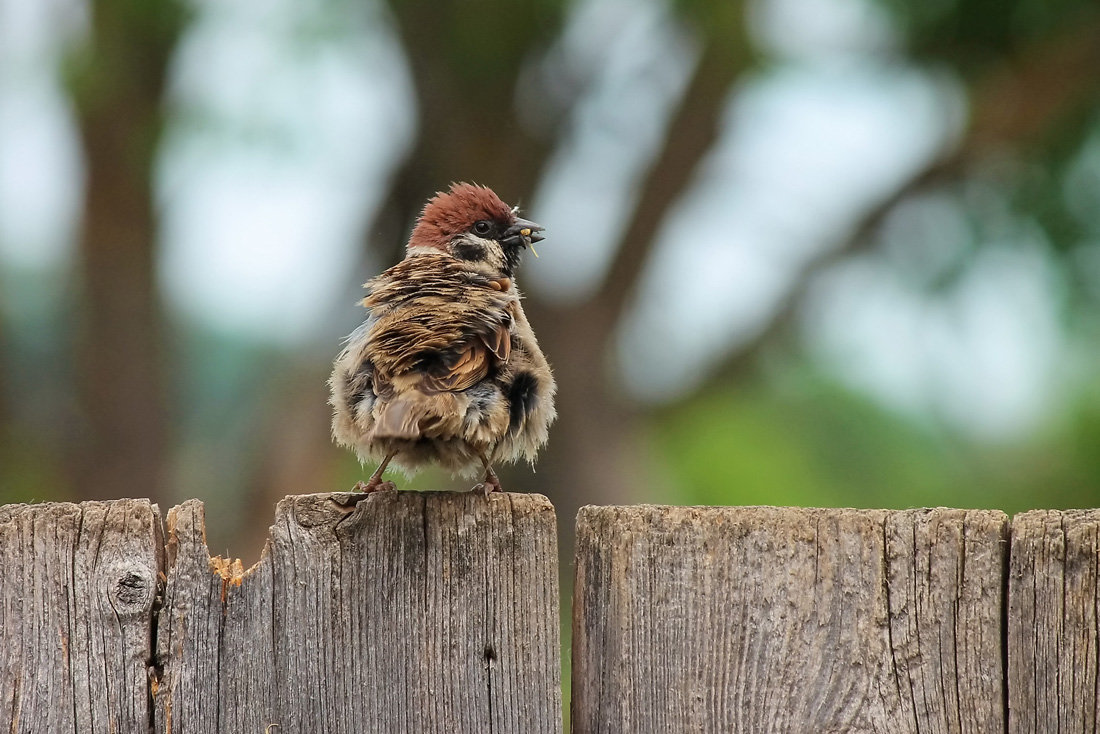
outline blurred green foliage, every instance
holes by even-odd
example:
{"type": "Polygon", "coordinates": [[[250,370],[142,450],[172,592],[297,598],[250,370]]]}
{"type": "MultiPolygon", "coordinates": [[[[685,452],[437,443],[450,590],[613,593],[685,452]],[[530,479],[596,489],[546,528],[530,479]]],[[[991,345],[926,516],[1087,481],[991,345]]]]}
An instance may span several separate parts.
{"type": "Polygon", "coordinates": [[[790,369],[782,378],[761,378],[699,398],[675,410],[646,436],[666,467],[661,479],[670,483],[676,503],[901,508],[935,506],[1000,509],[1012,513],[1034,508],[1094,507],[1100,504],[1100,385],[1092,395],[1075,399],[1071,408],[1037,433],[1003,444],[980,443],[934,421],[920,421],[889,410],[808,367],[790,369]]]}
{"type": "Polygon", "coordinates": [[[1011,55],[1025,46],[1062,29],[1076,17],[1093,13],[1097,7],[1092,0],[934,0],[927,2],[912,2],[908,0],[877,0],[896,20],[896,27],[904,35],[910,53],[923,60],[949,64],[965,73],[984,71],[999,58],[1011,55]]]}

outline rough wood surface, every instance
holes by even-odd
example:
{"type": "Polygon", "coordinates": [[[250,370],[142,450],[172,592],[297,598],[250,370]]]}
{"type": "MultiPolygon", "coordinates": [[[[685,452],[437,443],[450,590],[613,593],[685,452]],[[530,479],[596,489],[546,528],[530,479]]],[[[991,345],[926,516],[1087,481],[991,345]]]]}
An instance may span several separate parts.
{"type": "MultiPolygon", "coordinates": [[[[207,555],[201,503],[191,501],[171,511],[165,559],[158,510],[146,500],[0,506],[0,731],[17,732],[559,732],[560,720],[556,553],[553,509],[543,497],[524,495],[381,493],[361,501],[348,494],[293,496],[280,503],[265,556],[253,570],[207,555]]],[[[781,508],[641,507],[584,508],[578,519],[577,587],[574,609],[574,732],[1094,732],[1100,721],[1100,511],[1033,511],[1014,518],[1009,553],[1007,520],[999,512],[950,510],[870,511],[781,508]]]]}
{"type": "Polygon", "coordinates": [[[151,726],[148,667],[152,645],[152,619],[160,566],[160,524],[157,507],[145,500],[0,506],[0,726],[8,732],[148,732],[151,726]]]}
{"type": "Polygon", "coordinates": [[[1098,657],[1100,653],[1100,626],[1098,582],[1100,558],[1100,511],[1038,511],[1027,512],[1014,518],[1009,582],[1008,637],[1009,669],[1009,732],[1014,733],[1056,734],[1062,732],[1096,732],[1100,723],[1097,712],[1100,702],[1098,690],[1098,657]]]}
{"type": "Polygon", "coordinates": [[[993,732],[1005,730],[1001,621],[1007,521],[1002,513],[990,511],[926,510],[901,512],[764,508],[584,507],[579,514],[573,634],[573,734],[600,732],[993,732]]]}
{"type": "Polygon", "coordinates": [[[278,734],[328,732],[561,732],[556,536],[553,508],[543,496],[511,494],[386,492],[373,494],[355,505],[353,495],[326,494],[291,497],[279,503],[270,541],[260,562],[250,571],[207,556],[201,503],[190,501],[168,514],[168,580],[158,633],[157,732],[249,732],[278,734]]]}

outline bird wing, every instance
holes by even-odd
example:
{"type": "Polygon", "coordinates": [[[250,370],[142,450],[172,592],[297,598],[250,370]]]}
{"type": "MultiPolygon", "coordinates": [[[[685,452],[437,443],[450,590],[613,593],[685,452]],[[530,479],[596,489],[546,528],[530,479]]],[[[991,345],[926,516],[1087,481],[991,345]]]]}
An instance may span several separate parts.
{"type": "Polygon", "coordinates": [[[456,392],[468,389],[487,377],[497,364],[507,362],[510,356],[510,335],[508,325],[500,324],[490,334],[478,333],[476,338],[454,353],[451,364],[444,363],[444,370],[426,373],[423,379],[426,386],[435,391],[443,391],[456,392]]]}
{"type": "Polygon", "coordinates": [[[499,281],[464,268],[460,262],[448,256],[431,254],[408,258],[369,283],[370,295],[363,301],[376,319],[369,333],[368,353],[381,383],[394,382],[399,389],[415,386],[423,392],[460,392],[477,384],[510,358],[511,350],[512,304],[519,302],[512,288],[502,289],[499,281]]]}

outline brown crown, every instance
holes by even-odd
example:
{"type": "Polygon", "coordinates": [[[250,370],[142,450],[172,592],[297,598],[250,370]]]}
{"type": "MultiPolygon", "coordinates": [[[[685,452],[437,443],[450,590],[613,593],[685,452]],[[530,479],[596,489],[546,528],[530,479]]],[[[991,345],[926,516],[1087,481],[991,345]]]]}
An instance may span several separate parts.
{"type": "Polygon", "coordinates": [[[510,225],[515,217],[511,210],[490,188],[468,183],[452,183],[448,192],[439,192],[427,202],[410,237],[408,247],[432,247],[443,250],[454,236],[467,231],[479,220],[493,220],[510,225]]]}

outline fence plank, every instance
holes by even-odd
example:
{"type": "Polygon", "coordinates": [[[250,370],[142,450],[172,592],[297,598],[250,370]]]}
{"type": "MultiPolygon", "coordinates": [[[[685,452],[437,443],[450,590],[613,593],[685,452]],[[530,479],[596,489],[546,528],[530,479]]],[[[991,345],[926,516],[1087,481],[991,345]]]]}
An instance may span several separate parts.
{"type": "Polygon", "coordinates": [[[249,571],[207,556],[201,504],[192,500],[169,513],[168,578],[158,637],[158,660],[163,669],[156,696],[157,731],[169,732],[485,732],[557,732],[561,731],[556,538],[553,508],[543,496],[510,494],[385,492],[373,494],[355,506],[352,495],[325,494],[290,497],[279,503],[270,541],[260,562],[249,571]]]}
{"type": "Polygon", "coordinates": [[[583,507],[579,515],[573,633],[573,733],[680,731],[769,732],[992,732],[1005,730],[1001,628],[1007,518],[995,511],[927,510],[901,512],[778,508],[637,507],[583,507]]]}
{"type": "Polygon", "coordinates": [[[1036,510],[1014,517],[1009,589],[1008,643],[1009,661],[1009,732],[1016,733],[1056,734],[1062,732],[1095,732],[1098,727],[1098,657],[1100,653],[1098,566],[1100,562],[1100,511],[1054,511],[1036,510]]]}
{"type": "Polygon", "coordinates": [[[9,732],[148,732],[151,726],[148,666],[152,645],[152,620],[161,562],[159,509],[145,500],[121,500],[108,502],[60,503],[0,506],[0,718],[9,732]]]}

